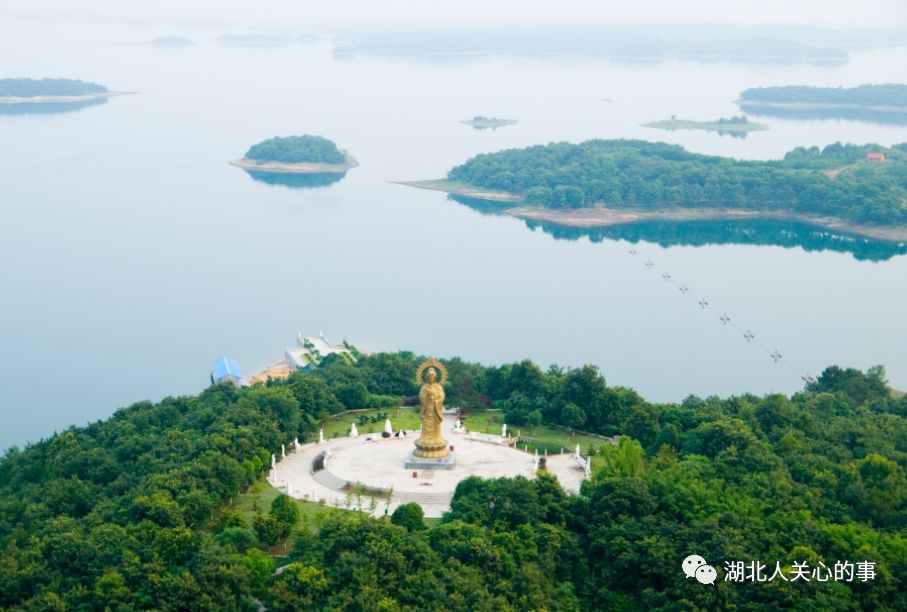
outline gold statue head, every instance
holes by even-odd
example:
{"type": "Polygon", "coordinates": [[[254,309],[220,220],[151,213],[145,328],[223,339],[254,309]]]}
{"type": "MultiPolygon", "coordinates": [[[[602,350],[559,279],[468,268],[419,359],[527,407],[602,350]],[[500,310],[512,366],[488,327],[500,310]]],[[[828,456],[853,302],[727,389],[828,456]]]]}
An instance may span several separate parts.
{"type": "Polygon", "coordinates": [[[447,372],[445,366],[439,361],[435,359],[427,359],[417,368],[416,375],[416,381],[418,385],[429,384],[437,384],[444,385],[447,380],[447,372]],[[422,376],[427,373],[427,377],[422,376]]]}

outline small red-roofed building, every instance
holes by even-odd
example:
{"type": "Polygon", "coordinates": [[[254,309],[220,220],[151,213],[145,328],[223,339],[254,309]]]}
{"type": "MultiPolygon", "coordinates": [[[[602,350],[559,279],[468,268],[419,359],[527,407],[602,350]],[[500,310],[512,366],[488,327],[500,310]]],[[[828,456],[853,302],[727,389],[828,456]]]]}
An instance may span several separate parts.
{"type": "Polygon", "coordinates": [[[872,152],[867,154],[867,160],[872,163],[885,163],[886,157],[884,153],[878,152],[872,152]]]}

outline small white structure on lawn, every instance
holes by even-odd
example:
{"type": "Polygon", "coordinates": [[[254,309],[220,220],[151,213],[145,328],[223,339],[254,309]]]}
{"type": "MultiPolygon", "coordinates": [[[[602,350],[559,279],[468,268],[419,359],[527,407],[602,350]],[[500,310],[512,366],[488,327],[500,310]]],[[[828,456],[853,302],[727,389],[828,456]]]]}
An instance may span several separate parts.
{"type": "Polygon", "coordinates": [[[355,423],[353,423],[350,430],[349,437],[354,438],[355,438],[359,437],[359,433],[355,423]]]}

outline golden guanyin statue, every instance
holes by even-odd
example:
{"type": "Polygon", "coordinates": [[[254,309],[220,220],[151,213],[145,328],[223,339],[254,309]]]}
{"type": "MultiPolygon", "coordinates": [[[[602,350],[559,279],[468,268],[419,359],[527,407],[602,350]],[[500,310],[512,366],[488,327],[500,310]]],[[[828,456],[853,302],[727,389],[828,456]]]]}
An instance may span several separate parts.
{"type": "Polygon", "coordinates": [[[421,408],[420,416],[421,422],[421,437],[415,442],[416,450],[412,453],[416,457],[431,459],[437,459],[447,457],[449,453],[447,441],[441,436],[441,425],[443,418],[443,405],[445,397],[443,386],[447,378],[447,372],[443,364],[434,359],[428,359],[420,365],[417,371],[417,379],[421,386],[419,396],[421,408]]]}

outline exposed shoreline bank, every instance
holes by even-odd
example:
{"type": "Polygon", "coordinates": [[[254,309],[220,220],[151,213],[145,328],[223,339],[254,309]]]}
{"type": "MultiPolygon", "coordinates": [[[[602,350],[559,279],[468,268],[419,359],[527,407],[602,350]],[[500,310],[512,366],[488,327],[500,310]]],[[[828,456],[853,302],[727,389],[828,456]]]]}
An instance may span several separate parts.
{"type": "Polygon", "coordinates": [[[475,187],[462,183],[445,179],[439,179],[435,180],[407,181],[391,181],[392,183],[422,189],[437,191],[496,202],[517,203],[522,202],[522,198],[515,194],[475,187]]]}
{"type": "Polygon", "coordinates": [[[266,172],[278,174],[310,174],[343,173],[359,165],[356,159],[348,153],[344,151],[345,159],[344,163],[338,164],[312,163],[288,163],[275,161],[259,162],[245,158],[229,161],[231,165],[247,170],[259,172],[266,172]]]}
{"type": "Polygon", "coordinates": [[[599,205],[594,207],[564,210],[555,210],[524,205],[521,196],[511,193],[483,189],[448,180],[442,179],[425,181],[395,182],[397,184],[501,203],[500,213],[526,220],[540,221],[570,227],[585,228],[604,227],[646,221],[689,221],[767,219],[795,221],[821,228],[889,242],[907,242],[907,226],[884,226],[862,225],[836,217],[804,214],[788,210],[773,211],[744,209],[671,207],[659,210],[617,209],[599,205]]]}

